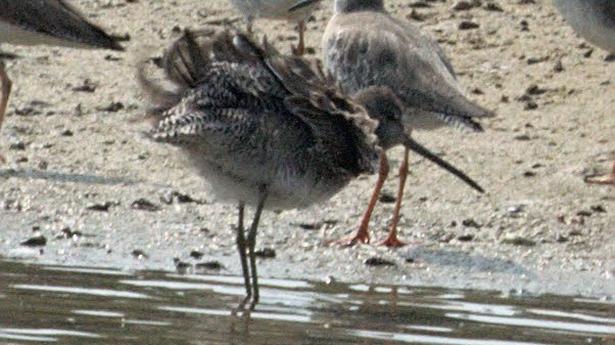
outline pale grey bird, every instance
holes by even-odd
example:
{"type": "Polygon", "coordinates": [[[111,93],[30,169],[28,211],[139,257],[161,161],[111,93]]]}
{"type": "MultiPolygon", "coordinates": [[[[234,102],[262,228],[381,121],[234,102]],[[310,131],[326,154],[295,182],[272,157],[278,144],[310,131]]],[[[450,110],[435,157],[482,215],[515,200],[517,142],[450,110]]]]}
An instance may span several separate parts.
{"type": "MultiPolygon", "coordinates": [[[[605,50],[614,56],[615,52],[615,0],[552,0],[555,6],[573,29],[581,36],[591,43],[605,50]]],[[[615,185],[615,161],[612,167],[611,173],[604,176],[600,176],[590,177],[585,180],[589,183],[615,185]]]]}
{"type": "MultiPolygon", "coordinates": [[[[6,43],[16,45],[50,45],[77,48],[94,48],[118,50],[124,50],[116,39],[111,37],[100,28],[89,21],[76,9],[65,0],[0,0],[0,43],[6,43]]],[[[4,119],[12,84],[4,68],[4,64],[0,60],[0,82],[1,86],[0,103],[0,130],[4,119]]],[[[0,160],[4,159],[0,154],[0,160]]]]}
{"type": "MultiPolygon", "coordinates": [[[[490,117],[494,114],[467,99],[462,92],[449,61],[435,40],[415,26],[390,15],[385,11],[383,0],[336,0],[334,6],[334,15],[329,21],[322,40],[325,69],[333,75],[346,93],[355,94],[363,89],[375,86],[384,86],[392,90],[403,106],[403,123],[407,129],[433,129],[447,124],[476,131],[482,131],[480,124],[474,119],[490,117]]],[[[408,152],[407,148],[400,169],[400,184],[392,223],[388,238],[382,243],[388,246],[400,246],[405,244],[398,240],[396,231],[403,194],[404,183],[408,170],[408,152]]],[[[381,172],[374,192],[356,235],[349,239],[346,243],[369,242],[368,224],[385,177],[381,172]]]]}
{"type": "Polygon", "coordinates": [[[243,15],[247,24],[247,31],[252,34],[252,29],[253,21],[258,18],[271,19],[286,20],[290,22],[297,23],[297,28],[299,41],[297,46],[290,46],[295,55],[303,55],[305,51],[305,41],[304,37],[306,26],[306,21],[314,10],[319,0],[230,0],[231,4],[243,15]]]}
{"type": "Polygon", "coordinates": [[[615,2],[611,0],[552,0],[555,6],[573,29],[581,36],[591,43],[611,53],[615,54],[615,2]]]}
{"type": "Polygon", "coordinates": [[[141,69],[140,80],[153,105],[150,114],[154,127],[149,136],[159,142],[181,147],[200,175],[206,179],[219,199],[237,202],[239,216],[236,238],[246,290],[246,297],[241,304],[242,309],[251,298],[251,309],[259,301],[258,283],[254,251],[259,220],[263,209],[286,209],[301,208],[327,200],[358,175],[375,172],[381,151],[377,144],[385,149],[402,144],[471,184],[476,184],[457,169],[436,156],[407,136],[401,118],[402,110],[395,96],[384,88],[368,88],[357,95],[357,103],[340,93],[332,79],[323,74],[316,62],[299,57],[281,55],[265,41],[261,46],[247,36],[232,29],[214,33],[204,30],[196,32],[187,31],[165,54],[163,59],[164,83],[175,85],[172,90],[152,81],[141,69]],[[246,239],[243,225],[244,209],[247,204],[257,209],[246,239]],[[367,115],[374,111],[374,120],[367,115]]]}

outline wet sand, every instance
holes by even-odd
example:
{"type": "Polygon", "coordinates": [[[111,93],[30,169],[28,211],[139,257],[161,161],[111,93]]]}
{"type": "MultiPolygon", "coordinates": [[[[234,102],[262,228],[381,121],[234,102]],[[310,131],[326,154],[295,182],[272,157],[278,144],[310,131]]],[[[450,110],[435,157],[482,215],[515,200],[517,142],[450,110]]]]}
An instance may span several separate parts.
{"type": "MultiPolygon", "coordinates": [[[[453,1],[424,2],[430,7],[413,7],[405,1],[389,1],[388,9],[436,36],[449,56],[469,96],[499,115],[485,123],[486,133],[468,135],[449,128],[429,133],[416,132],[416,138],[479,181],[488,192],[481,196],[426,161],[413,155],[400,228],[403,238],[413,243],[396,251],[374,245],[340,248],[325,243],[355,231],[376,176],[358,179],[328,203],[304,210],[264,214],[258,247],[275,249],[276,258],[262,259],[259,274],[265,277],[472,288],[615,297],[615,189],[584,184],[584,176],[607,171],[615,157],[615,62],[605,61],[606,53],[581,41],[548,3],[495,2],[502,12],[487,4],[464,11],[452,10],[453,1]],[[391,265],[370,266],[365,263],[379,263],[374,258],[391,265]]],[[[6,61],[14,86],[6,123],[0,134],[0,146],[10,162],[0,168],[0,256],[22,258],[43,263],[141,269],[175,270],[177,263],[190,270],[197,263],[216,261],[223,266],[221,274],[240,274],[231,227],[236,222],[234,205],[217,204],[203,182],[183,164],[177,150],[148,142],[141,134],[146,125],[128,121],[142,115],[145,109],[135,79],[135,64],[145,56],[157,56],[183,28],[217,24],[225,18],[240,19],[225,1],[186,0],[177,2],[115,0],[108,2],[74,1],[92,18],[117,35],[130,34],[126,53],[3,46],[2,51],[17,54],[20,58],[6,61]],[[19,244],[40,234],[46,238],[45,246],[26,246],[19,244]]],[[[256,22],[259,34],[265,33],[285,52],[296,38],[293,27],[285,22],[256,22]]],[[[328,2],[308,24],[307,44],[315,56],[320,55],[320,37],[330,13],[328,2]]],[[[384,237],[393,207],[390,197],[377,206],[371,228],[375,243],[384,237]]],[[[398,184],[394,172],[385,185],[385,194],[394,197],[398,184]]],[[[392,171],[400,164],[401,149],[391,153],[392,171]]]]}

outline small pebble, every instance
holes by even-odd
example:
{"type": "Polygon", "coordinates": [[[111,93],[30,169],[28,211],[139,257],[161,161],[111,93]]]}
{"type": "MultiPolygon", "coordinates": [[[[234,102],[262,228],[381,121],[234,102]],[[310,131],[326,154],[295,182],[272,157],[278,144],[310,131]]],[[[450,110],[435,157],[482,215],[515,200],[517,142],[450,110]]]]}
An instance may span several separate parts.
{"type": "Polygon", "coordinates": [[[117,204],[112,202],[106,201],[108,202],[101,203],[97,203],[86,206],[86,210],[96,211],[101,212],[108,212],[111,206],[113,206],[117,204]]]}
{"type": "Polygon", "coordinates": [[[276,252],[274,249],[270,248],[262,248],[264,249],[256,250],[255,252],[255,256],[261,258],[268,258],[268,259],[277,257],[276,256],[276,252]]]}
{"type": "Polygon", "coordinates": [[[176,269],[179,273],[184,273],[191,268],[192,268],[192,265],[189,263],[179,260],[174,260],[175,265],[176,269]]]}
{"type": "Polygon", "coordinates": [[[191,251],[190,256],[195,259],[198,260],[199,260],[205,255],[202,252],[194,250],[195,251],[191,251]]]}
{"type": "Polygon", "coordinates": [[[501,242],[505,244],[509,244],[517,246],[534,246],[536,245],[535,241],[531,240],[522,236],[509,234],[501,242]]]}
{"type": "Polygon", "coordinates": [[[208,262],[197,263],[195,266],[196,269],[201,271],[208,270],[220,270],[224,267],[223,266],[220,262],[216,261],[206,261],[208,262]]]}
{"type": "Polygon", "coordinates": [[[138,259],[147,259],[148,257],[148,256],[144,251],[139,249],[136,249],[131,252],[131,254],[132,256],[138,259]]]}
{"type": "Polygon", "coordinates": [[[391,261],[378,257],[373,257],[366,259],[364,262],[365,265],[370,266],[375,266],[373,267],[380,266],[395,266],[395,263],[391,261]]]}
{"type": "Polygon", "coordinates": [[[153,212],[161,210],[159,209],[161,208],[148,200],[143,198],[140,199],[136,200],[131,204],[131,208],[133,209],[147,211],[153,212]]]}
{"type": "Polygon", "coordinates": [[[36,247],[45,246],[47,242],[47,241],[46,237],[42,235],[38,235],[30,238],[25,241],[21,242],[20,245],[30,247],[36,247]]]}
{"type": "Polygon", "coordinates": [[[384,192],[380,194],[379,201],[382,203],[393,203],[396,201],[396,197],[389,193],[385,192],[384,192]]]}
{"type": "Polygon", "coordinates": [[[475,237],[471,234],[465,234],[457,237],[457,240],[461,242],[469,242],[473,240],[474,238],[475,237]]]}
{"type": "Polygon", "coordinates": [[[461,30],[467,30],[476,29],[480,27],[481,26],[477,23],[470,21],[464,20],[459,23],[458,29],[461,30]]]}

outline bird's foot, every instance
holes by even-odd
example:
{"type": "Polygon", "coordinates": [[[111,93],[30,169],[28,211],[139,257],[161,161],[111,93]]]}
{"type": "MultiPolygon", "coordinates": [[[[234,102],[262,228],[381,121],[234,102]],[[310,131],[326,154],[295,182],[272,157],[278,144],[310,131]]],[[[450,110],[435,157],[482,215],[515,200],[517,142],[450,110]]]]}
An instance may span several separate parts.
{"type": "Polygon", "coordinates": [[[591,176],[586,178],[585,181],[586,183],[591,184],[610,185],[615,186],[615,172],[610,174],[599,176],[591,176]]]}
{"type": "Polygon", "coordinates": [[[300,46],[291,45],[291,51],[294,56],[303,56],[305,52],[305,50],[303,46],[299,45],[300,46]]]}
{"type": "Polygon", "coordinates": [[[390,234],[385,240],[380,242],[379,245],[385,246],[391,248],[399,248],[407,245],[407,243],[402,241],[398,239],[396,235],[391,236],[390,234]]]}
{"type": "Polygon", "coordinates": [[[613,163],[613,165],[612,170],[610,174],[604,175],[589,176],[585,178],[585,182],[589,184],[611,185],[615,187],[615,163],[613,163]]]}

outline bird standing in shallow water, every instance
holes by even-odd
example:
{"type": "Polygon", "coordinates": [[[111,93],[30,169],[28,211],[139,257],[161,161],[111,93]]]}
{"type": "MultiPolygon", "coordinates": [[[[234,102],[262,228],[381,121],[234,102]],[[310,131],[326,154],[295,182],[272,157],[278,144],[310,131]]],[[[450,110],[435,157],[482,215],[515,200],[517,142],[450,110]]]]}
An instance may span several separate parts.
{"type": "Polygon", "coordinates": [[[252,34],[252,28],[253,22],[256,18],[275,19],[282,19],[297,23],[297,29],[299,37],[299,41],[297,46],[291,46],[292,52],[296,55],[303,55],[305,51],[305,41],[304,37],[306,26],[306,21],[314,10],[319,0],[230,0],[231,4],[243,15],[247,24],[247,31],[252,34]]]}
{"type": "MultiPolygon", "coordinates": [[[[463,94],[457,81],[452,66],[435,40],[410,23],[403,22],[391,16],[385,11],[383,0],[335,0],[334,15],[329,22],[325,31],[322,42],[325,67],[340,84],[344,92],[352,95],[364,89],[375,86],[382,86],[391,89],[403,106],[403,114],[402,121],[407,129],[433,129],[447,124],[475,131],[482,131],[481,126],[473,119],[493,116],[493,113],[468,100],[463,94]]],[[[381,188],[385,181],[388,169],[381,168],[375,189],[358,230],[345,244],[365,243],[369,242],[369,222],[381,188]]],[[[400,183],[393,218],[387,239],[382,244],[394,247],[405,245],[397,237],[397,227],[405,183],[408,171],[408,149],[406,149],[403,162],[400,168],[400,183]]],[[[387,166],[387,160],[383,154],[381,164],[387,166]]]]}
{"type": "MultiPolygon", "coordinates": [[[[0,0],[0,43],[7,43],[17,45],[48,45],[78,48],[94,48],[118,50],[123,50],[120,44],[97,26],[91,23],[76,9],[64,0],[0,0]]],[[[0,60],[0,130],[4,119],[12,84],[5,70],[4,64],[0,60]]],[[[0,154],[0,161],[5,160],[0,154]]]]}
{"type": "Polygon", "coordinates": [[[258,302],[259,294],[255,252],[256,234],[261,214],[264,209],[286,209],[303,208],[330,198],[360,174],[375,172],[379,153],[375,135],[376,122],[370,119],[363,109],[328,86],[320,72],[306,60],[281,55],[266,43],[258,45],[244,34],[229,29],[210,37],[206,31],[195,32],[187,31],[184,36],[174,43],[164,56],[165,79],[177,87],[172,91],[158,86],[141,73],[141,83],[153,102],[151,114],[155,126],[150,135],[155,141],[172,144],[181,148],[201,176],[205,177],[218,199],[238,202],[238,220],[236,238],[247,295],[238,308],[243,309],[249,301],[251,309],[258,302]],[[246,236],[244,232],[244,206],[254,206],[256,211],[246,236]]]}
{"type": "MultiPolygon", "coordinates": [[[[596,45],[615,56],[615,1],[611,0],[552,0],[555,6],[566,20],[573,28],[577,33],[591,43],[596,45]]],[[[611,173],[604,176],[587,177],[586,182],[596,184],[615,185],[615,161],[612,167],[611,173]]]]}
{"type": "Polygon", "coordinates": [[[236,229],[236,239],[247,295],[239,307],[244,308],[249,301],[251,309],[258,302],[259,294],[255,254],[256,232],[263,209],[289,209],[306,207],[329,199],[359,174],[374,173],[381,150],[377,144],[387,148],[399,144],[405,145],[456,175],[469,180],[465,175],[406,136],[401,117],[401,110],[394,96],[383,88],[364,89],[357,97],[359,105],[335,89],[333,80],[323,74],[315,62],[298,57],[283,56],[265,42],[260,46],[241,33],[229,29],[215,34],[205,31],[187,32],[164,54],[163,63],[166,81],[175,85],[175,90],[169,90],[151,81],[141,69],[140,80],[153,105],[150,116],[154,123],[154,128],[149,135],[156,141],[180,147],[200,174],[208,181],[217,197],[238,203],[238,225],[236,229]],[[254,218],[246,236],[244,228],[244,210],[246,205],[257,207],[254,218]],[[375,121],[369,117],[366,109],[374,112],[375,121]]]}

